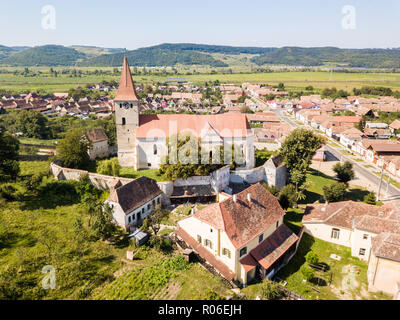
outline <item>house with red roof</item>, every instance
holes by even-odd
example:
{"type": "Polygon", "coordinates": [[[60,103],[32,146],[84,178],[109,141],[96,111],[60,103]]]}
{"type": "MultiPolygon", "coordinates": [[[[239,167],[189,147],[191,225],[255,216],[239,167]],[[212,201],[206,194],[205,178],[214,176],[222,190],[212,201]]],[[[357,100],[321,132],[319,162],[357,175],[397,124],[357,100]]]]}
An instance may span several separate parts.
{"type": "Polygon", "coordinates": [[[201,210],[196,212],[191,216],[179,221],[176,235],[210,264],[223,276],[228,280],[240,283],[245,285],[257,276],[266,277],[271,277],[290,260],[295,253],[299,238],[283,222],[284,212],[277,199],[258,182],[239,193],[232,196],[226,194],[220,198],[220,202],[212,204],[201,210]]]}

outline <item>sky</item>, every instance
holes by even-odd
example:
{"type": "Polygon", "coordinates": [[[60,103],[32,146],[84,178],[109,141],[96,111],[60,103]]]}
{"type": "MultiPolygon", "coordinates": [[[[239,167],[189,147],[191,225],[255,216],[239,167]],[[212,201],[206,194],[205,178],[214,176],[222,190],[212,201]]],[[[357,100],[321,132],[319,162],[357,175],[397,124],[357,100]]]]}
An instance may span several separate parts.
{"type": "Polygon", "coordinates": [[[269,0],[139,0],[106,0],[0,0],[0,44],[8,46],[32,46],[49,44],[70,45],[88,45],[115,48],[125,48],[129,50],[164,43],[192,43],[239,46],[276,47],[289,46],[315,47],[320,46],[334,46],[344,48],[391,48],[400,47],[400,0],[394,0],[269,0]],[[45,10],[50,5],[51,11],[45,10]]]}

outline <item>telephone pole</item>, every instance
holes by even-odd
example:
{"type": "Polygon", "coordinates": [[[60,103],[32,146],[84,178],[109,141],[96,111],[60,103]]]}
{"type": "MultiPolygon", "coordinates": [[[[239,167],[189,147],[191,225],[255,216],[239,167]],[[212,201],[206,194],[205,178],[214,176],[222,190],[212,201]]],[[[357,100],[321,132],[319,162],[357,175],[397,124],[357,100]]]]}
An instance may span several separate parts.
{"type": "Polygon", "coordinates": [[[379,186],[378,191],[377,197],[377,201],[380,201],[380,193],[382,184],[383,176],[384,169],[384,165],[382,164],[381,174],[379,186]]]}

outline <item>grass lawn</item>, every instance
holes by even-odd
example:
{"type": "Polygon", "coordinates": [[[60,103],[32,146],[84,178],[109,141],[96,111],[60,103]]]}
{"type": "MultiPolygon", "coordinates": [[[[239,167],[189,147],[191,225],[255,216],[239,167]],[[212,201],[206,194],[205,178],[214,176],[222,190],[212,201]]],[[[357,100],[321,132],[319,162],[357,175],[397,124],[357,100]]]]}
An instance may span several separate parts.
{"type": "MultiPolygon", "coordinates": [[[[309,187],[305,190],[306,199],[299,202],[299,204],[306,204],[313,203],[317,201],[323,201],[323,186],[328,185],[335,183],[337,180],[323,173],[313,169],[310,169],[307,178],[307,182],[309,183],[309,187]]],[[[344,200],[363,201],[365,195],[369,193],[367,190],[360,187],[350,187],[344,197],[344,200]]]]}
{"type": "Polygon", "coordinates": [[[50,169],[50,161],[21,161],[19,162],[20,166],[20,175],[22,176],[31,174],[36,173],[45,173],[49,171],[50,169]]]}
{"type": "Polygon", "coordinates": [[[135,171],[133,168],[122,168],[120,171],[120,176],[123,177],[131,178],[135,179],[140,177],[143,176],[153,179],[157,181],[169,181],[165,179],[164,179],[158,174],[159,170],[157,169],[151,169],[135,171]]]}
{"type": "Polygon", "coordinates": [[[51,139],[49,140],[45,139],[27,138],[25,137],[21,137],[17,139],[23,144],[42,145],[47,145],[56,146],[58,140],[56,139],[51,139]]]}
{"type": "Polygon", "coordinates": [[[287,282],[287,288],[309,299],[387,299],[393,298],[380,293],[371,293],[367,291],[368,286],[367,279],[367,271],[368,267],[367,263],[357,258],[351,256],[351,249],[346,247],[337,245],[317,239],[305,233],[302,239],[297,252],[289,264],[278,272],[278,277],[287,282]],[[307,264],[304,258],[308,251],[313,251],[318,255],[320,262],[324,263],[328,265],[328,269],[326,272],[318,271],[315,276],[326,281],[321,281],[321,286],[317,285],[316,278],[309,282],[303,282],[303,277],[299,269],[302,265],[307,264]],[[340,261],[334,260],[329,257],[332,253],[341,257],[340,261]],[[357,266],[359,273],[353,273],[348,270],[353,266],[357,266]],[[351,285],[348,285],[347,279],[349,279],[351,285]],[[332,282],[330,284],[330,273],[332,282]]]}

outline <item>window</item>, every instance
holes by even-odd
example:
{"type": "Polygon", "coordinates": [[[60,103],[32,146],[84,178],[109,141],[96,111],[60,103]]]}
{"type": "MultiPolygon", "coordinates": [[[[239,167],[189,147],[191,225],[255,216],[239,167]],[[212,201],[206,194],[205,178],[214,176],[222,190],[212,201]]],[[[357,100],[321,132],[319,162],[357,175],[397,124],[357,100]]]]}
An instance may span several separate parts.
{"type": "Polygon", "coordinates": [[[366,249],[362,248],[360,248],[359,253],[359,255],[364,256],[365,255],[366,249]]]}
{"type": "Polygon", "coordinates": [[[129,216],[128,219],[128,223],[131,223],[131,216],[129,216]]]}
{"type": "Polygon", "coordinates": [[[160,204],[160,198],[157,198],[157,204],[160,204]]]}
{"type": "Polygon", "coordinates": [[[212,227],[210,230],[211,234],[213,231],[212,227]]]}
{"type": "Polygon", "coordinates": [[[153,146],[153,151],[154,155],[157,155],[157,146],[155,143],[153,146]]]}
{"type": "Polygon", "coordinates": [[[246,254],[247,254],[247,247],[245,247],[241,249],[240,252],[240,257],[246,254]]]}
{"type": "Polygon", "coordinates": [[[197,235],[197,239],[198,243],[200,243],[201,245],[202,239],[200,235],[197,235]]]}
{"type": "Polygon", "coordinates": [[[259,237],[259,242],[260,244],[263,240],[263,235],[262,233],[259,237]]]}
{"type": "Polygon", "coordinates": [[[126,119],[124,116],[122,119],[122,125],[125,125],[126,123],[126,119]]]}
{"type": "Polygon", "coordinates": [[[147,206],[147,210],[150,210],[150,206],[151,207],[149,203],[147,206]]]}
{"type": "Polygon", "coordinates": [[[276,223],[276,230],[279,226],[279,219],[276,223]]]}
{"type": "Polygon", "coordinates": [[[230,250],[229,250],[225,248],[223,248],[222,253],[222,255],[227,256],[229,259],[231,256],[230,250]]]}
{"type": "Polygon", "coordinates": [[[144,213],[145,209],[146,208],[142,208],[142,215],[144,213]]]}
{"type": "Polygon", "coordinates": [[[205,246],[210,247],[208,248],[212,249],[212,243],[209,239],[205,239],[205,243],[204,241],[205,246]]]}
{"type": "Polygon", "coordinates": [[[368,234],[363,234],[363,240],[367,240],[368,238],[368,234]]]}
{"type": "Polygon", "coordinates": [[[331,238],[335,239],[339,239],[340,231],[339,229],[334,229],[336,228],[332,229],[331,238]]]}

